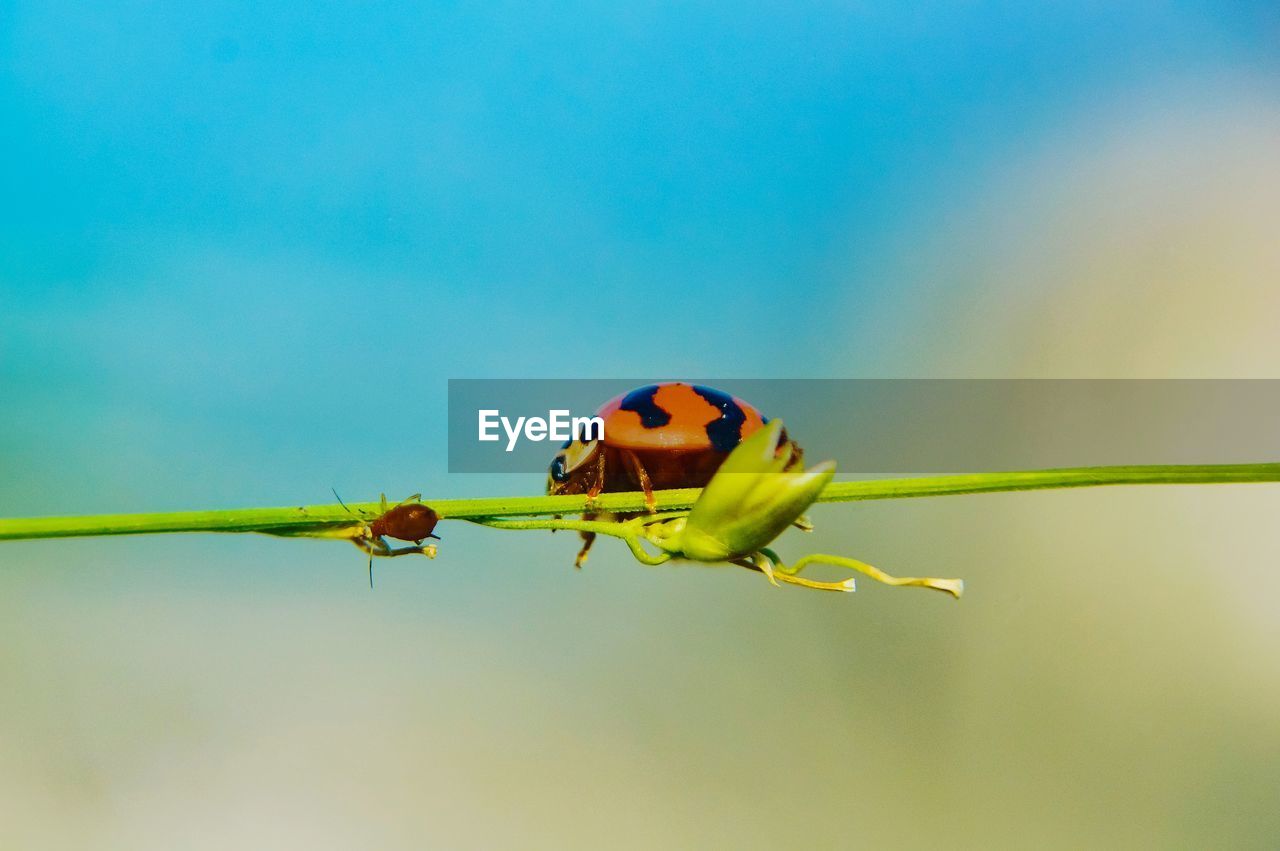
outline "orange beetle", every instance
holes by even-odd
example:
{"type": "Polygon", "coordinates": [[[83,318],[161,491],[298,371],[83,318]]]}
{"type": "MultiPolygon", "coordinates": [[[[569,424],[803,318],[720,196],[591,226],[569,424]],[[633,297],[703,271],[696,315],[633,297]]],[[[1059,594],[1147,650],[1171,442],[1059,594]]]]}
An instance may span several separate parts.
{"type": "MultiPolygon", "coordinates": [[[[743,440],[769,422],[753,405],[713,388],[680,382],[668,382],[641,387],[605,403],[597,412],[604,424],[602,439],[583,440],[579,435],[565,444],[550,466],[547,490],[549,494],[587,494],[589,501],[603,492],[643,491],[650,511],[654,511],[654,489],[704,487],[730,452],[743,440]]],[[[780,447],[789,443],[794,453],[792,465],[801,463],[801,449],[783,433],[780,447]]],[[[585,542],[576,564],[582,566],[595,534],[582,533],[585,542]]]]}

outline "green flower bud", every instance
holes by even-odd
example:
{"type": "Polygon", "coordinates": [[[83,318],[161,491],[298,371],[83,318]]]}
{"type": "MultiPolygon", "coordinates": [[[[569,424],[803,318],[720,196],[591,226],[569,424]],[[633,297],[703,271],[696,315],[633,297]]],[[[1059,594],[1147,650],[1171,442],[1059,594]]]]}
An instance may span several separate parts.
{"type": "Polygon", "coordinates": [[[750,556],[765,547],[800,518],[834,476],[835,462],[825,462],[807,471],[786,469],[792,461],[793,450],[790,443],[778,449],[783,426],[780,420],[774,420],[741,443],[726,459],[702,493],[682,525],[668,526],[654,542],[666,550],[688,559],[707,562],[718,562],[750,556]]]}

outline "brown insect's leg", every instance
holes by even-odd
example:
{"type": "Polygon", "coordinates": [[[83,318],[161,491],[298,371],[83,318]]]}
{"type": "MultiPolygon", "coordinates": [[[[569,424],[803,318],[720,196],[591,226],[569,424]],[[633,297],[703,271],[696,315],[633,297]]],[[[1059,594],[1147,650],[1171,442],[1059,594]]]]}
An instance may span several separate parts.
{"type": "Polygon", "coordinates": [[[373,587],[372,565],[374,556],[383,557],[393,557],[416,554],[421,554],[431,558],[435,557],[436,550],[434,544],[393,548],[381,537],[374,537],[363,535],[351,539],[352,543],[369,554],[368,570],[369,574],[370,587],[373,587]]]}
{"type": "MultiPolygon", "coordinates": [[[[427,554],[434,549],[434,544],[401,547],[394,548],[384,539],[380,537],[360,536],[351,539],[352,543],[372,556],[385,557],[393,557],[416,554],[427,554]]],[[[434,534],[428,537],[439,539],[434,534]]]]}
{"type": "Polygon", "coordinates": [[[428,544],[422,545],[421,544],[414,546],[409,546],[398,548],[388,548],[387,551],[379,553],[380,556],[387,557],[395,557],[399,556],[421,554],[432,558],[436,549],[434,544],[428,544]]]}
{"type": "Polygon", "coordinates": [[[656,507],[652,485],[646,470],[637,455],[630,450],[622,450],[622,455],[634,473],[639,484],[644,493],[647,512],[652,513],[656,512],[656,507]]]}

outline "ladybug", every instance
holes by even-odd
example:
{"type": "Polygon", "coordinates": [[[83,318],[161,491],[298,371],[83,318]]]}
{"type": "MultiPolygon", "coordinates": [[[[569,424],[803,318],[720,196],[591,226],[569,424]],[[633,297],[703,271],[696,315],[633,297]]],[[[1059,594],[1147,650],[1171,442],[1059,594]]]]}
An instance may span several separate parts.
{"type": "MultiPolygon", "coordinates": [[[[547,494],[585,494],[590,501],[603,492],[643,491],[649,512],[654,511],[654,489],[705,487],[730,452],[744,439],[769,422],[758,409],[743,400],[707,386],[678,382],[665,382],[641,387],[607,401],[595,414],[603,421],[603,437],[586,441],[576,436],[565,444],[550,465],[547,494]]],[[[783,431],[780,448],[789,444],[794,454],[790,466],[801,464],[802,450],[783,431]]],[[[595,535],[583,532],[584,544],[576,563],[582,566],[595,535]]]]}

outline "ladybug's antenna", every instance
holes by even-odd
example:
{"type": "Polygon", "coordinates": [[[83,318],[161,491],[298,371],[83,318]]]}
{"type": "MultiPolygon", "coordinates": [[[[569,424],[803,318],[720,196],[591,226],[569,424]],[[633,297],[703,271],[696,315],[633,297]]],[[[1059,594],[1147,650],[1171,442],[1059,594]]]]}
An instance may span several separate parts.
{"type": "Polygon", "coordinates": [[[374,587],[372,567],[373,561],[373,554],[372,549],[369,552],[368,569],[369,583],[371,591],[374,587]]]}

